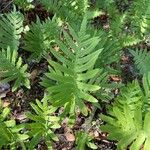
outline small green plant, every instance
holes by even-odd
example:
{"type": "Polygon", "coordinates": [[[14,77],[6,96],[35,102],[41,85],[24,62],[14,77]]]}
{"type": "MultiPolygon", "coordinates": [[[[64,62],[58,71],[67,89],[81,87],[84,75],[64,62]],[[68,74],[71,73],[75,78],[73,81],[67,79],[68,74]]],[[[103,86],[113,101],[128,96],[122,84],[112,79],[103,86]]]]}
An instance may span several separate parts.
{"type": "Polygon", "coordinates": [[[77,150],[81,150],[85,149],[86,146],[92,149],[97,149],[97,146],[93,143],[92,139],[93,140],[92,136],[85,132],[81,131],[80,131],[76,133],[76,138],[77,150]]]}
{"type": "Polygon", "coordinates": [[[115,140],[119,141],[117,145],[117,149],[120,150],[126,149],[129,145],[130,149],[131,150],[139,150],[142,146],[144,150],[149,150],[150,146],[150,131],[149,127],[150,123],[149,119],[150,115],[150,112],[148,112],[143,116],[140,108],[133,111],[126,105],[123,105],[123,110],[120,110],[120,108],[116,106],[114,106],[110,115],[110,117],[108,116],[101,115],[101,117],[107,124],[101,127],[102,130],[109,133],[109,134],[108,138],[111,140],[115,140]],[[144,116],[144,121],[143,119],[144,116]]]}
{"type": "Polygon", "coordinates": [[[23,65],[22,59],[20,56],[18,59],[18,54],[16,50],[13,50],[13,51],[8,47],[6,51],[4,50],[0,51],[0,76],[1,80],[0,81],[5,83],[6,81],[6,83],[12,81],[14,81],[14,84],[12,88],[12,91],[14,91],[18,89],[18,87],[23,86],[21,85],[28,87],[26,88],[30,88],[29,75],[26,71],[27,71],[27,66],[28,68],[27,64],[23,65]]]}
{"type": "Polygon", "coordinates": [[[101,127],[102,131],[107,132],[109,133],[108,138],[111,140],[115,140],[119,141],[116,147],[120,150],[125,149],[130,146],[130,150],[138,150],[142,147],[144,147],[144,150],[148,150],[150,145],[150,134],[149,127],[150,123],[149,119],[148,119],[150,115],[149,108],[149,98],[150,88],[149,84],[150,80],[150,73],[147,74],[149,75],[144,75],[143,80],[143,87],[141,88],[138,83],[137,81],[136,81],[131,84],[130,84],[121,91],[121,95],[116,99],[116,101],[109,111],[109,115],[101,115],[100,118],[106,122],[106,125],[102,125],[101,127]]]}
{"type": "Polygon", "coordinates": [[[25,124],[27,129],[28,129],[28,135],[30,136],[31,140],[28,145],[29,150],[33,150],[38,143],[42,140],[45,142],[49,150],[53,149],[52,148],[52,142],[54,141],[58,141],[58,137],[54,133],[55,129],[60,128],[59,122],[60,118],[56,116],[53,115],[56,110],[57,109],[53,107],[48,105],[48,103],[46,99],[44,99],[43,102],[41,102],[38,100],[36,100],[36,104],[31,103],[31,106],[35,112],[34,114],[30,112],[26,113],[27,118],[28,118],[33,122],[25,124]]]}
{"type": "Polygon", "coordinates": [[[24,124],[18,125],[17,126],[15,120],[11,119],[9,115],[10,115],[10,109],[6,107],[7,108],[3,108],[2,106],[2,102],[0,99],[0,135],[1,133],[0,140],[0,149],[5,148],[9,148],[11,150],[18,149],[16,148],[20,145],[21,146],[23,150],[25,150],[25,148],[24,141],[28,139],[30,137],[27,134],[23,133],[20,132],[24,129],[25,125],[24,124]]]}

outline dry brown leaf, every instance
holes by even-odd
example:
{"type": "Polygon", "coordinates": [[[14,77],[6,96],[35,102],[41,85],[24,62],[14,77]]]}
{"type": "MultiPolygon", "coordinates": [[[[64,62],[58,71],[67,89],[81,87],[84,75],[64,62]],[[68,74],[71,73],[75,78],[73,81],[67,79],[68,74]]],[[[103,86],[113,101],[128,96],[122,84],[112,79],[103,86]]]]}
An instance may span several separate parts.
{"type": "Polygon", "coordinates": [[[6,101],[4,101],[2,105],[4,108],[9,106],[10,104],[10,102],[6,101]]]}
{"type": "Polygon", "coordinates": [[[31,73],[30,77],[33,82],[37,76],[39,72],[37,69],[34,69],[31,73]]]}
{"type": "Polygon", "coordinates": [[[73,133],[69,132],[65,133],[65,134],[67,141],[71,142],[75,141],[75,137],[73,133]]]}

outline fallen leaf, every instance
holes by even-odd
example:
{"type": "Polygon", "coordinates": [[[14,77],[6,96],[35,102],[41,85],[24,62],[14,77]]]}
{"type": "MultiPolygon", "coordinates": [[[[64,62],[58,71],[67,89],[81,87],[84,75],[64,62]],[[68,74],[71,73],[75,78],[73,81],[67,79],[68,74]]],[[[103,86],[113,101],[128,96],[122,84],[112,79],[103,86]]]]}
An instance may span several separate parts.
{"type": "Polygon", "coordinates": [[[39,71],[36,69],[35,69],[31,72],[30,77],[32,81],[33,82],[38,75],[39,71]]]}
{"type": "Polygon", "coordinates": [[[65,134],[67,141],[71,142],[75,141],[75,137],[73,133],[69,132],[65,133],[65,134]]]}
{"type": "Polygon", "coordinates": [[[4,108],[9,106],[10,104],[10,102],[6,101],[4,101],[3,104],[2,104],[4,108]]]}

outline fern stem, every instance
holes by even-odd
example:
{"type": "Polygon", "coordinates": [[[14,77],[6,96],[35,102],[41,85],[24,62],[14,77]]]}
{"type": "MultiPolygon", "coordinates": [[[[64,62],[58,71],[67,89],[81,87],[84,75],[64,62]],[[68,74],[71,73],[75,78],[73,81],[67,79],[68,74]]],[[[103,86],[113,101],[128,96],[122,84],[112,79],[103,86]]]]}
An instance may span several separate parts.
{"type": "Polygon", "coordinates": [[[90,116],[89,117],[85,122],[85,127],[84,129],[87,133],[88,131],[91,127],[91,123],[94,117],[95,113],[97,109],[97,107],[95,106],[93,106],[93,111],[92,111],[90,116]]]}
{"type": "Polygon", "coordinates": [[[24,142],[20,142],[20,144],[22,148],[22,150],[26,150],[26,148],[24,142]]]}

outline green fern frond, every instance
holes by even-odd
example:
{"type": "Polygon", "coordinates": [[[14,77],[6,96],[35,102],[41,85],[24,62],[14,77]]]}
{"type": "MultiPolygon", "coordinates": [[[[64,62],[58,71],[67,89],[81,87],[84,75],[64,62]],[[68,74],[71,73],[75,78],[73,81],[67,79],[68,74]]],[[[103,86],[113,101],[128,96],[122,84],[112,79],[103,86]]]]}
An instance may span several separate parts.
{"type": "Polygon", "coordinates": [[[33,121],[32,123],[28,123],[27,122],[26,127],[29,131],[28,134],[31,138],[31,140],[28,146],[29,150],[33,150],[38,143],[42,140],[44,140],[48,148],[48,149],[52,149],[52,141],[58,141],[58,137],[54,134],[54,130],[61,127],[60,126],[58,122],[59,122],[60,118],[56,116],[53,115],[53,113],[57,110],[53,107],[49,106],[47,100],[45,99],[41,102],[38,100],[36,100],[36,104],[31,103],[31,106],[35,113],[34,114],[30,112],[26,113],[26,115],[29,119],[33,121]]]}
{"type": "Polygon", "coordinates": [[[113,107],[113,116],[111,113],[109,118],[109,116],[101,115],[101,118],[108,124],[101,126],[101,128],[102,130],[109,133],[108,138],[111,140],[116,140],[118,141],[117,148],[119,150],[128,149],[126,148],[130,147],[130,150],[139,150],[143,145],[143,149],[146,150],[148,150],[150,147],[150,131],[149,127],[150,123],[149,116],[150,118],[150,112],[146,113],[146,114],[143,121],[143,116],[142,112],[140,108],[135,110],[134,109],[134,114],[133,112],[127,105],[123,105],[123,111],[119,108],[116,106],[113,107]]]}
{"type": "MultiPolygon", "coordinates": [[[[0,149],[3,149],[5,147],[6,149],[10,147],[12,148],[10,149],[17,149],[17,145],[20,143],[23,144],[23,142],[27,140],[30,137],[27,134],[23,133],[21,133],[24,128],[25,130],[25,128],[24,124],[20,125],[16,125],[16,124],[15,120],[11,119],[9,119],[10,111],[10,109],[8,107],[4,108],[3,109],[1,105],[0,108],[0,134],[1,132],[0,141],[0,149]]],[[[0,102],[1,104],[1,99],[0,102]]]]}
{"type": "Polygon", "coordinates": [[[7,48],[7,51],[0,51],[0,74],[1,82],[7,82],[14,81],[14,83],[12,91],[14,91],[19,87],[23,85],[27,87],[28,88],[30,88],[30,84],[29,79],[28,80],[29,75],[26,71],[27,69],[27,65],[23,65],[22,62],[22,60],[20,56],[18,59],[18,55],[16,50],[12,51],[11,52],[10,48],[7,48]]]}
{"type": "Polygon", "coordinates": [[[150,72],[147,72],[149,73],[143,75],[142,82],[140,85],[137,80],[134,80],[131,84],[130,82],[127,86],[120,89],[120,94],[116,99],[115,103],[113,104],[116,105],[118,107],[122,108],[122,106],[126,105],[131,109],[129,110],[133,110],[133,111],[138,108],[142,108],[142,111],[145,112],[145,113],[150,111],[150,80],[150,72]]]}
{"type": "Polygon", "coordinates": [[[106,125],[101,126],[101,128],[104,132],[108,132],[109,133],[108,138],[111,140],[117,140],[118,142],[117,146],[118,150],[127,149],[125,148],[130,147],[130,150],[139,150],[142,145],[144,150],[148,150],[150,147],[149,148],[150,140],[150,133],[148,125],[149,126],[150,122],[148,118],[150,117],[150,71],[148,74],[144,74],[141,87],[137,81],[137,80],[134,81],[122,89],[121,88],[120,96],[117,97],[115,102],[113,106],[109,108],[109,115],[101,115],[101,119],[105,121],[106,125]]]}
{"type": "Polygon", "coordinates": [[[150,1],[148,0],[135,0],[133,3],[133,4],[130,10],[132,11],[129,12],[132,17],[132,23],[131,21],[132,27],[138,35],[139,34],[141,33],[141,37],[142,35],[143,34],[147,34],[147,32],[150,28],[150,1]]]}
{"type": "Polygon", "coordinates": [[[142,81],[143,85],[142,84],[143,90],[143,99],[144,103],[143,110],[145,112],[149,112],[150,110],[150,72],[148,72],[148,73],[143,75],[142,81]]]}
{"type": "Polygon", "coordinates": [[[14,10],[10,13],[4,15],[0,15],[0,48],[5,49],[7,49],[8,45],[12,50],[17,49],[18,49],[19,43],[20,37],[21,39],[21,34],[23,30],[23,22],[24,18],[22,14],[19,12],[15,10],[15,7],[14,10]]]}
{"type": "Polygon", "coordinates": [[[130,83],[125,87],[121,88],[120,95],[116,98],[115,105],[121,108],[122,108],[122,106],[126,105],[131,109],[129,110],[133,110],[133,111],[138,108],[141,108],[143,104],[143,93],[139,84],[137,80],[133,81],[132,83],[130,83]]]}
{"type": "Polygon", "coordinates": [[[145,49],[136,49],[136,51],[132,50],[130,50],[131,53],[134,57],[135,64],[137,68],[140,72],[142,74],[148,73],[150,70],[150,52],[149,52],[145,49]]]}
{"type": "Polygon", "coordinates": [[[33,0],[14,0],[15,5],[16,5],[20,8],[26,10],[28,10],[34,8],[34,5],[32,5],[33,0]]]}
{"type": "Polygon", "coordinates": [[[82,19],[83,15],[84,15],[86,11],[87,13],[87,8],[89,7],[88,0],[74,0],[76,1],[72,0],[62,0],[64,1],[58,0],[48,0],[50,1],[44,0],[39,0],[39,1],[46,9],[54,14],[55,14],[62,19],[65,20],[70,21],[68,22],[73,22],[73,21],[78,19],[82,19]]]}
{"type": "Polygon", "coordinates": [[[62,106],[67,105],[67,106],[68,111],[71,111],[68,107],[72,107],[73,111],[77,105],[79,107],[81,111],[85,111],[84,114],[87,114],[87,111],[83,101],[84,100],[95,103],[97,99],[93,97],[90,93],[98,90],[100,87],[97,85],[92,84],[88,83],[89,80],[93,78],[98,74],[99,70],[100,69],[95,69],[93,68],[96,61],[98,57],[101,52],[101,49],[95,51],[95,48],[99,42],[99,37],[92,37],[91,39],[90,35],[86,35],[86,27],[87,21],[88,20],[84,19],[81,25],[81,29],[77,34],[70,26],[69,29],[71,36],[65,31],[63,32],[65,41],[63,42],[60,40],[55,40],[58,45],[60,49],[59,53],[58,51],[57,53],[55,49],[51,49],[51,53],[57,58],[60,63],[49,60],[48,61],[51,67],[50,68],[50,72],[46,74],[47,78],[49,78],[49,82],[48,80],[43,80],[43,85],[47,88],[48,94],[48,96],[50,100],[54,106],[62,106]],[[55,85],[51,86],[50,84],[48,87],[48,83],[51,83],[51,80],[55,81],[55,85]]]}
{"type": "Polygon", "coordinates": [[[59,30],[57,22],[55,17],[52,18],[54,19],[48,19],[44,22],[41,22],[38,17],[36,23],[32,23],[30,27],[29,25],[30,30],[25,34],[25,44],[24,49],[31,52],[32,53],[31,58],[33,58],[39,60],[45,55],[50,48],[50,45],[55,41],[55,37],[58,37],[59,35],[59,30]]]}

